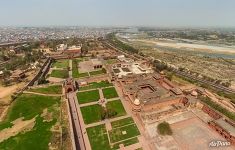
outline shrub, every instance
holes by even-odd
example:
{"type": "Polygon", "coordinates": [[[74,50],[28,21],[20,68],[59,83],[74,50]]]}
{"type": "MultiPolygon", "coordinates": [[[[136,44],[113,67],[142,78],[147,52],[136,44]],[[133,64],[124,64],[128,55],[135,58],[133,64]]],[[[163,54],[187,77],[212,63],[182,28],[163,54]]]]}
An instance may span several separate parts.
{"type": "Polygon", "coordinates": [[[159,124],[158,124],[157,128],[158,132],[162,135],[172,135],[173,132],[172,131],[170,127],[169,123],[168,123],[164,121],[165,122],[163,122],[159,124]]]}

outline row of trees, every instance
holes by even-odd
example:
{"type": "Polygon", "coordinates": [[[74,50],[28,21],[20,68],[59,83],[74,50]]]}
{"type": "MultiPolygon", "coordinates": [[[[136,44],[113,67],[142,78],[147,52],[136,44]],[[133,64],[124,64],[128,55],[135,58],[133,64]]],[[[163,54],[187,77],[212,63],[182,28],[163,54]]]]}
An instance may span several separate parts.
{"type": "Polygon", "coordinates": [[[107,38],[109,42],[118,48],[119,48],[126,51],[133,53],[138,53],[139,51],[133,47],[122,42],[116,38],[115,33],[111,33],[107,35],[107,38]]]}
{"type": "Polygon", "coordinates": [[[34,62],[38,60],[43,56],[43,52],[40,50],[36,51],[30,51],[25,52],[24,56],[17,56],[19,57],[15,56],[16,57],[12,58],[11,59],[8,63],[4,65],[4,68],[7,70],[15,70],[17,68],[22,67],[26,67],[26,65],[27,65],[34,62]]]}
{"type": "Polygon", "coordinates": [[[232,120],[235,121],[235,114],[229,111],[220,105],[213,101],[208,97],[199,96],[199,98],[200,100],[216,110],[223,114],[232,120]]]}

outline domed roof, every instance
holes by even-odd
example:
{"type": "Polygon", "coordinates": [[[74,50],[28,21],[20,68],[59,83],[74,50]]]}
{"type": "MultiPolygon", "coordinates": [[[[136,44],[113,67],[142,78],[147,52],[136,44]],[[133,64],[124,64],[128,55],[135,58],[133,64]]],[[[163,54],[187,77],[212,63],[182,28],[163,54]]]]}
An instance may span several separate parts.
{"type": "Polygon", "coordinates": [[[197,96],[199,94],[195,91],[192,91],[191,94],[193,96],[197,96]]]}
{"type": "Polygon", "coordinates": [[[136,98],[134,101],[135,106],[136,105],[140,105],[140,103],[139,99],[136,98]]]}

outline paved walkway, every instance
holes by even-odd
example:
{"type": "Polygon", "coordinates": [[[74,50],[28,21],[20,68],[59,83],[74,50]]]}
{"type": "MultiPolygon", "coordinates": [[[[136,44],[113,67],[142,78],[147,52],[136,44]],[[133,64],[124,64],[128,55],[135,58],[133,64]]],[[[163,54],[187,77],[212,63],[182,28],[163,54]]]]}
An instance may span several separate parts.
{"type": "Polygon", "coordinates": [[[31,94],[39,95],[46,96],[61,96],[63,94],[46,94],[34,92],[26,91],[25,91],[22,93],[31,94]]]}
{"type": "Polygon", "coordinates": [[[98,104],[99,101],[94,101],[96,102],[91,102],[83,104],[79,104],[79,107],[81,107],[93,105],[98,104]]]}
{"type": "MultiPolygon", "coordinates": [[[[93,90],[97,90],[101,89],[115,87],[112,85],[110,86],[97,88],[93,88],[84,90],[79,90],[79,92],[84,92],[93,90]]],[[[88,84],[87,86],[89,86],[88,84]]]]}
{"type": "MultiPolygon", "coordinates": [[[[108,119],[109,122],[111,122],[123,119],[130,117],[132,116],[129,115],[124,115],[126,116],[122,116],[114,118],[108,119]]],[[[105,124],[105,120],[104,120],[102,121],[101,121],[94,123],[86,125],[85,124],[86,128],[95,126],[103,124],[105,124]]]]}
{"type": "Polygon", "coordinates": [[[72,78],[72,60],[70,58],[69,63],[70,70],[69,73],[69,78],[72,78]]]}

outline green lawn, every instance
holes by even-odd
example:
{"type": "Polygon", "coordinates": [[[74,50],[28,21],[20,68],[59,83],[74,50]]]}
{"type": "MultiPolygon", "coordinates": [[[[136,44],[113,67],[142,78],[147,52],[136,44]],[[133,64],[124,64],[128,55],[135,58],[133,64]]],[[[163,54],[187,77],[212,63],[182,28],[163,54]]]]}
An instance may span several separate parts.
{"type": "Polygon", "coordinates": [[[109,143],[106,128],[105,130],[105,125],[97,125],[99,126],[91,127],[86,129],[87,131],[88,136],[91,146],[92,150],[111,150],[109,143]]]}
{"type": "Polygon", "coordinates": [[[55,61],[52,65],[52,67],[61,68],[65,68],[69,67],[69,60],[59,60],[55,61]]]}
{"type": "Polygon", "coordinates": [[[69,77],[68,70],[53,70],[50,76],[50,77],[63,78],[68,78],[69,77]]]}
{"type": "Polygon", "coordinates": [[[83,107],[81,107],[81,110],[82,114],[85,124],[88,124],[100,121],[101,119],[101,115],[102,107],[100,105],[96,104],[95,105],[91,105],[83,107]]]}
{"type": "Polygon", "coordinates": [[[31,119],[37,115],[42,113],[43,109],[47,108],[57,103],[57,105],[60,101],[60,97],[55,97],[45,96],[30,94],[23,94],[20,96],[14,101],[9,110],[5,121],[8,122],[14,121],[16,119],[22,117],[24,117],[24,120],[28,120],[31,119]]]}
{"type": "Polygon", "coordinates": [[[108,82],[109,81],[102,81],[100,82],[95,82],[89,83],[89,85],[81,87],[80,88],[79,90],[81,91],[84,90],[93,89],[97,88],[101,88],[106,87],[113,86],[113,84],[108,82]]]}
{"type": "Polygon", "coordinates": [[[100,70],[89,72],[91,76],[94,75],[105,74],[106,72],[107,71],[103,68],[100,70]]]}
{"type": "Polygon", "coordinates": [[[109,59],[105,61],[107,62],[105,63],[109,64],[113,64],[117,62],[117,59],[109,59]]]}
{"type": "Polygon", "coordinates": [[[114,87],[110,87],[112,88],[108,88],[102,89],[103,93],[105,98],[108,99],[118,97],[118,95],[114,87]]]}
{"type": "Polygon", "coordinates": [[[86,72],[84,73],[80,73],[78,69],[78,66],[79,60],[75,59],[73,59],[72,64],[72,74],[73,78],[77,78],[86,77],[90,75],[86,72]]]}
{"type": "Polygon", "coordinates": [[[86,73],[80,73],[78,74],[78,78],[87,77],[89,76],[88,72],[84,72],[86,73]]]}
{"type": "Polygon", "coordinates": [[[61,85],[53,85],[51,86],[39,88],[29,89],[29,91],[34,92],[45,94],[62,94],[62,89],[61,85]]]}
{"type": "Polygon", "coordinates": [[[109,109],[111,109],[117,112],[117,115],[114,117],[122,116],[126,114],[126,112],[120,100],[113,100],[115,101],[111,101],[107,102],[106,107],[109,109]]]}
{"type": "Polygon", "coordinates": [[[24,120],[33,119],[31,118],[36,117],[35,125],[34,126],[32,130],[24,132],[22,132],[0,143],[0,149],[7,150],[29,150],[27,149],[43,150],[48,149],[48,143],[49,143],[51,139],[52,133],[50,130],[51,128],[56,122],[59,117],[59,113],[53,111],[57,110],[58,111],[57,107],[59,107],[60,103],[60,97],[53,97],[45,96],[30,94],[23,94],[17,98],[12,104],[9,109],[8,113],[5,120],[0,124],[4,124],[3,123],[7,124],[12,121],[21,117],[24,117],[24,120]],[[40,117],[40,115],[46,107],[49,110],[47,111],[52,112],[52,116],[53,120],[49,122],[44,122],[42,117],[40,117]]]}
{"type": "Polygon", "coordinates": [[[54,119],[53,121],[49,122],[43,122],[43,118],[39,116],[36,119],[36,123],[34,127],[31,131],[25,132],[20,133],[0,143],[0,149],[5,150],[33,150],[31,149],[38,150],[44,150],[48,149],[48,144],[50,141],[52,134],[50,130],[51,126],[55,124],[56,120],[54,119]]]}
{"type": "Polygon", "coordinates": [[[73,78],[78,78],[79,77],[78,66],[79,60],[75,59],[73,59],[72,62],[72,74],[73,78]]]}
{"type": "Polygon", "coordinates": [[[110,140],[112,143],[127,139],[128,138],[134,137],[139,135],[140,134],[138,129],[135,124],[130,124],[132,125],[123,126],[119,128],[115,128],[110,131],[109,130],[110,140]],[[122,131],[126,131],[126,134],[123,134],[122,131]]]}
{"type": "Polygon", "coordinates": [[[134,120],[130,117],[126,118],[119,120],[111,122],[112,128],[117,128],[125,125],[134,124],[134,120]]]}
{"type": "Polygon", "coordinates": [[[79,92],[78,91],[77,96],[79,104],[82,104],[91,102],[98,101],[100,99],[99,92],[98,90],[90,90],[92,91],[79,92]]]}

